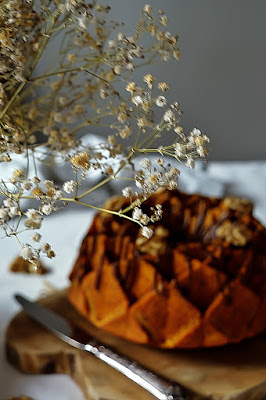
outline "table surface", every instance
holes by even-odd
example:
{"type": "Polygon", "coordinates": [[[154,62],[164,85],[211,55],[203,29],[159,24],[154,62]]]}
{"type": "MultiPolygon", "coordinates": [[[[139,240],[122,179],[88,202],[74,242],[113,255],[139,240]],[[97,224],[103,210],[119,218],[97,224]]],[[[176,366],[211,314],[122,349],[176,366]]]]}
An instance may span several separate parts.
{"type": "MultiPolygon", "coordinates": [[[[51,274],[39,276],[9,273],[9,266],[12,261],[19,253],[19,249],[15,240],[5,238],[0,241],[1,267],[0,308],[0,384],[1,389],[0,400],[5,400],[9,397],[24,394],[39,400],[45,400],[49,398],[59,400],[82,400],[83,396],[78,387],[67,377],[63,375],[49,375],[27,376],[17,371],[6,362],[4,350],[4,344],[5,330],[11,318],[19,311],[20,307],[13,298],[15,293],[20,293],[32,299],[36,299],[45,292],[46,281],[60,290],[68,285],[68,276],[78,252],[81,241],[87,230],[94,213],[82,208],[60,211],[45,219],[42,231],[43,239],[52,243],[57,257],[44,263],[51,268],[51,274]]],[[[184,170],[181,174],[180,186],[190,192],[199,192],[210,195],[234,195],[251,199],[255,204],[254,215],[266,226],[266,162],[210,162],[206,172],[200,170],[192,171],[184,170]]],[[[101,198],[106,194],[101,191],[101,198]]]]}

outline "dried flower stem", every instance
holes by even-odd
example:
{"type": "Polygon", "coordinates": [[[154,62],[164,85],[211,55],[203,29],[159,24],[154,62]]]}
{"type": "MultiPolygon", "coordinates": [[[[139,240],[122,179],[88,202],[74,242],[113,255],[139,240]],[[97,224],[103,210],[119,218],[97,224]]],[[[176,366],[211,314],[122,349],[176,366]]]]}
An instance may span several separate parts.
{"type": "Polygon", "coordinates": [[[116,175],[128,164],[134,153],[135,152],[131,151],[130,152],[126,158],[126,159],[114,174],[106,178],[86,191],[84,193],[77,197],[77,200],[79,200],[83,198],[89,194],[103,186],[112,180],[115,179],[116,175]]]}

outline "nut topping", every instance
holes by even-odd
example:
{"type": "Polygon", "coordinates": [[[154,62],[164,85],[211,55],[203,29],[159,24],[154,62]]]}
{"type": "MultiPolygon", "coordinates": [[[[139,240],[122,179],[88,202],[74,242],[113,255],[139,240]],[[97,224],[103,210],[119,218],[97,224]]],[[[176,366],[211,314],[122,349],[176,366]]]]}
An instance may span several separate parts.
{"type": "Polygon", "coordinates": [[[166,248],[166,242],[170,232],[161,225],[160,225],[155,228],[153,236],[149,239],[145,237],[140,234],[136,240],[136,246],[139,251],[153,256],[157,256],[164,253],[166,248]]]}
{"type": "Polygon", "coordinates": [[[217,237],[223,239],[232,244],[235,246],[245,247],[251,237],[251,232],[242,224],[235,224],[230,221],[226,220],[222,225],[217,228],[215,233],[217,237]]]}
{"type": "Polygon", "coordinates": [[[245,198],[231,197],[227,197],[223,200],[223,204],[225,207],[235,211],[237,211],[241,213],[251,213],[253,209],[253,203],[249,200],[245,198]]]}

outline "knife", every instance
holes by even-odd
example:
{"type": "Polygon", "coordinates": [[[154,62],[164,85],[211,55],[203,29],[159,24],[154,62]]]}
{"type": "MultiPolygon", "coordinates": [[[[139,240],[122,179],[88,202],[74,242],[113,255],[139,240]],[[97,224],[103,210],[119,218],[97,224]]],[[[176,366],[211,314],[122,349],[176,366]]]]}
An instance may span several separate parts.
{"type": "Polygon", "coordinates": [[[73,331],[69,323],[65,318],[51,310],[35,302],[32,302],[17,293],[14,298],[20,303],[27,314],[51,332],[57,337],[75,348],[89,352],[97,358],[101,360],[121,373],[153,395],[156,398],[160,400],[189,400],[188,391],[180,385],[170,381],[148,370],[136,362],[122,355],[118,354],[111,349],[106,347],[95,339],[93,339],[86,343],[79,341],[72,337],[73,331]]]}

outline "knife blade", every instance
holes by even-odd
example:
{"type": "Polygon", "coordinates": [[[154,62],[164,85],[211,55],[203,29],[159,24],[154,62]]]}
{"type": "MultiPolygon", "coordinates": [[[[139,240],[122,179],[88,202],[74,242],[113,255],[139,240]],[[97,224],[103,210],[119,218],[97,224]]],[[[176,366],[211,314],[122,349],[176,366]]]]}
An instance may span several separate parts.
{"type": "Polygon", "coordinates": [[[30,301],[21,295],[16,294],[15,298],[22,306],[25,312],[32,318],[51,332],[57,337],[75,348],[86,351],[90,353],[118,371],[146,390],[159,400],[189,400],[189,392],[182,386],[148,370],[136,362],[122,355],[115,352],[110,348],[108,348],[94,338],[87,343],[84,343],[73,338],[71,333],[73,332],[69,323],[65,318],[53,311],[35,302],[30,301]]]}

